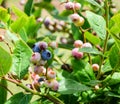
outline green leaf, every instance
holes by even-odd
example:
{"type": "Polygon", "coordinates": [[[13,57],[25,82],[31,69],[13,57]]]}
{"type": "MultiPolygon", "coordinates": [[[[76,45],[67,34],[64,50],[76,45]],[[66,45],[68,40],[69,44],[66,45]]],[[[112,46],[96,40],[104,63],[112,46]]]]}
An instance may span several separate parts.
{"type": "Polygon", "coordinates": [[[28,16],[30,16],[32,11],[33,4],[33,0],[28,0],[25,6],[24,11],[28,16]]]}
{"type": "Polygon", "coordinates": [[[19,17],[16,21],[11,24],[11,27],[14,32],[18,33],[23,26],[25,26],[27,19],[25,16],[20,16],[22,17],[19,17]]]}
{"type": "Polygon", "coordinates": [[[84,48],[80,48],[79,51],[82,52],[93,54],[97,54],[102,55],[102,53],[96,49],[95,48],[85,47],[84,48]]]}
{"type": "Polygon", "coordinates": [[[14,42],[18,41],[19,39],[16,34],[11,32],[10,32],[8,29],[6,33],[9,39],[10,40],[14,42]]]}
{"type": "Polygon", "coordinates": [[[108,85],[114,85],[120,83],[120,72],[115,72],[112,76],[108,83],[110,84],[108,85]]]}
{"type": "Polygon", "coordinates": [[[27,18],[24,16],[20,16],[22,17],[19,17],[16,21],[11,24],[11,27],[14,32],[18,33],[22,27],[26,24],[27,18]]]}
{"type": "Polygon", "coordinates": [[[84,0],[86,1],[93,5],[98,7],[101,8],[101,4],[100,6],[95,0],[84,0]]]}
{"type": "Polygon", "coordinates": [[[2,7],[0,7],[0,20],[4,22],[7,22],[10,18],[10,13],[9,15],[7,10],[8,9],[6,9],[2,7]]]}
{"type": "Polygon", "coordinates": [[[3,0],[0,0],[0,6],[2,4],[3,0]]]}
{"type": "Polygon", "coordinates": [[[28,37],[35,38],[36,37],[35,34],[37,31],[41,26],[41,24],[37,24],[36,21],[35,17],[34,16],[30,16],[27,21],[25,25],[25,27],[24,27],[28,37]]]}
{"type": "Polygon", "coordinates": [[[120,65],[120,51],[116,46],[115,44],[111,49],[110,52],[109,57],[109,61],[112,68],[115,68],[120,66],[119,63],[120,65]]]}
{"type": "Polygon", "coordinates": [[[115,15],[110,19],[110,28],[109,26],[110,31],[112,34],[116,34],[120,33],[120,13],[119,13],[115,15]]]}
{"type": "Polygon", "coordinates": [[[73,58],[71,60],[71,64],[74,71],[77,71],[85,68],[85,64],[84,61],[73,58]]]}
{"type": "Polygon", "coordinates": [[[0,46],[0,77],[1,77],[8,73],[12,64],[12,59],[11,55],[0,46]]]}
{"type": "Polygon", "coordinates": [[[111,71],[112,71],[112,67],[111,66],[109,60],[107,60],[102,68],[101,72],[104,73],[111,71]]]}
{"type": "Polygon", "coordinates": [[[86,63],[85,70],[87,74],[88,74],[91,79],[91,80],[95,80],[95,75],[91,66],[89,63],[86,63]]]}
{"type": "Polygon", "coordinates": [[[21,79],[22,79],[27,72],[28,72],[28,68],[30,63],[30,58],[32,54],[32,50],[26,45],[24,41],[20,40],[16,42],[16,46],[13,53],[13,62],[12,71],[17,74],[18,78],[21,79]]]}
{"type": "Polygon", "coordinates": [[[120,26],[119,28],[120,24],[120,20],[119,22],[120,18],[120,13],[119,13],[115,15],[111,18],[109,25],[110,24],[109,28],[109,32],[111,36],[112,36],[116,43],[120,51],[120,34],[119,36],[120,30],[120,26]]]}
{"type": "Polygon", "coordinates": [[[108,95],[106,96],[111,97],[120,98],[120,95],[118,94],[117,94],[110,92],[106,92],[105,95],[108,95]]]}
{"type": "Polygon", "coordinates": [[[28,38],[26,32],[24,28],[22,28],[19,32],[21,38],[26,42],[28,41],[28,38]]]}
{"type": "Polygon", "coordinates": [[[72,79],[76,79],[75,80],[83,83],[88,82],[91,80],[94,80],[95,78],[95,76],[92,69],[89,64],[86,64],[83,60],[79,60],[74,58],[71,60],[71,64],[73,71],[68,77],[72,79]]]}
{"type": "Polygon", "coordinates": [[[73,35],[73,39],[76,40],[81,39],[82,38],[79,28],[77,27],[72,23],[71,26],[72,33],[73,35]]]}
{"type": "Polygon", "coordinates": [[[23,92],[19,92],[21,93],[18,93],[14,95],[10,98],[9,97],[8,102],[7,100],[5,104],[29,104],[32,97],[32,95],[30,94],[24,94],[23,92]]]}
{"type": "Polygon", "coordinates": [[[44,8],[45,9],[53,16],[56,17],[58,15],[58,11],[55,7],[55,6],[50,3],[43,1],[44,2],[37,3],[34,5],[42,9],[44,8]],[[47,4],[47,5],[46,6],[46,4],[47,4]]]}
{"type": "Polygon", "coordinates": [[[88,32],[85,32],[85,36],[87,40],[91,42],[92,44],[96,45],[100,43],[102,41],[96,36],[95,36],[92,34],[88,32]]]}
{"type": "Polygon", "coordinates": [[[60,87],[58,91],[60,92],[58,93],[65,94],[71,94],[84,91],[90,90],[90,87],[84,85],[75,81],[76,80],[68,79],[63,80],[65,81],[60,82],[60,87]]]}
{"type": "Polygon", "coordinates": [[[3,87],[7,87],[7,81],[2,79],[1,78],[0,85],[0,104],[4,104],[7,99],[7,90],[3,87]]]}
{"type": "Polygon", "coordinates": [[[93,27],[93,29],[97,34],[100,38],[104,40],[106,36],[106,23],[103,17],[92,12],[88,11],[86,11],[86,16],[89,23],[91,27],[92,29],[93,27]]]}
{"type": "Polygon", "coordinates": [[[25,16],[23,17],[28,17],[26,14],[15,6],[12,6],[12,10],[14,14],[15,13],[18,17],[25,16]]]}

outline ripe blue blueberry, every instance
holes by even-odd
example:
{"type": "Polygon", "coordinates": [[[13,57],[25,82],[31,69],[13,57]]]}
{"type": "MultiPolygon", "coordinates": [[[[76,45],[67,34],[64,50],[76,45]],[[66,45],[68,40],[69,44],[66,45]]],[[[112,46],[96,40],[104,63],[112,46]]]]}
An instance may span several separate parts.
{"type": "Polygon", "coordinates": [[[48,60],[52,58],[52,55],[50,51],[48,50],[43,50],[41,54],[42,59],[44,60],[48,60]]]}
{"type": "Polygon", "coordinates": [[[38,43],[34,43],[36,44],[33,46],[33,52],[40,52],[39,42],[38,43]]]}

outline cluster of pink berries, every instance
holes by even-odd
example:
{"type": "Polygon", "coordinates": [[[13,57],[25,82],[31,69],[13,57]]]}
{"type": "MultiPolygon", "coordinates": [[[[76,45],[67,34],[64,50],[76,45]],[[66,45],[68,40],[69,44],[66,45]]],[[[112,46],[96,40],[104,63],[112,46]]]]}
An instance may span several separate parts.
{"type": "Polygon", "coordinates": [[[72,56],[73,56],[77,59],[81,59],[83,56],[83,52],[79,52],[79,48],[89,47],[92,48],[92,45],[88,42],[84,43],[80,40],[76,40],[74,43],[74,47],[75,47],[72,51],[72,56]]]}
{"type": "Polygon", "coordinates": [[[57,44],[56,42],[52,42],[48,44],[45,42],[38,42],[34,45],[33,49],[34,53],[32,55],[30,60],[33,64],[32,67],[29,68],[30,75],[33,81],[32,80],[32,84],[27,84],[28,87],[33,88],[34,88],[39,91],[41,85],[45,86],[52,89],[52,90],[57,91],[59,87],[59,84],[57,80],[56,79],[56,73],[53,69],[49,68],[46,69],[45,66],[47,62],[47,60],[50,60],[52,56],[51,52],[46,48],[49,46],[51,46],[53,48],[57,48],[57,44]]]}
{"type": "MultiPolygon", "coordinates": [[[[71,15],[71,19],[75,26],[82,26],[84,23],[84,18],[79,15],[78,13],[74,13],[74,14],[71,15]]],[[[81,4],[79,3],[68,2],[64,4],[66,5],[65,6],[66,10],[73,10],[75,12],[78,10],[80,10],[81,6],[81,4]]]]}
{"type": "Polygon", "coordinates": [[[67,30],[66,29],[67,22],[66,24],[65,22],[61,20],[62,21],[55,20],[57,19],[51,20],[48,16],[46,19],[45,17],[44,24],[45,26],[49,31],[54,32],[59,31],[57,32],[63,31],[67,30]]]}

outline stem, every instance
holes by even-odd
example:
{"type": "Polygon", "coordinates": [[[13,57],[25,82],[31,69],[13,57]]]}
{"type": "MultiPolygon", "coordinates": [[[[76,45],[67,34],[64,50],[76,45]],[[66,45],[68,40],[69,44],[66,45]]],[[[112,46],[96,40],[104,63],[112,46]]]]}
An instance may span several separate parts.
{"type": "Polygon", "coordinates": [[[82,33],[83,38],[83,42],[86,43],[86,42],[85,33],[84,35],[85,31],[86,30],[83,30],[80,26],[80,29],[82,33]]]}
{"type": "Polygon", "coordinates": [[[90,54],[88,52],[87,56],[88,55],[90,65],[92,65],[92,60],[90,54]]]}
{"type": "Polygon", "coordinates": [[[1,77],[4,79],[15,84],[20,87],[24,89],[24,90],[29,92],[35,95],[37,95],[48,99],[53,102],[55,103],[53,104],[64,104],[61,100],[54,96],[47,94],[42,94],[29,88],[28,87],[23,85],[23,84],[16,81],[12,79],[5,77],[1,77]]]}
{"type": "Polygon", "coordinates": [[[8,42],[4,41],[4,42],[8,47],[11,54],[13,53],[12,49],[9,44],[8,42]]]}
{"type": "Polygon", "coordinates": [[[106,37],[103,50],[103,54],[104,54],[107,48],[107,43],[109,36],[107,29],[109,25],[109,9],[108,0],[105,0],[105,14],[106,26],[106,37]]]}
{"type": "Polygon", "coordinates": [[[5,86],[1,84],[0,85],[0,86],[7,90],[9,93],[10,91],[11,96],[12,95],[14,94],[5,86]]]}
{"type": "MultiPolygon", "coordinates": [[[[108,0],[106,0],[104,1],[105,7],[104,5],[105,9],[105,13],[106,27],[106,36],[103,49],[103,55],[105,54],[107,48],[107,44],[109,36],[107,29],[109,25],[109,9],[108,0]]],[[[97,79],[99,79],[101,75],[101,67],[104,61],[104,57],[105,56],[101,56],[101,60],[100,67],[98,72],[97,79]]]]}

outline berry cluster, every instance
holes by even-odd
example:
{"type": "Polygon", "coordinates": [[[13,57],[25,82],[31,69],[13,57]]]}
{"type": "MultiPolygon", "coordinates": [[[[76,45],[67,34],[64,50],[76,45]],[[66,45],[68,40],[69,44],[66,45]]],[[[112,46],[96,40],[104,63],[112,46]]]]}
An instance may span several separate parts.
{"type": "Polygon", "coordinates": [[[92,45],[91,44],[87,42],[88,43],[84,43],[80,40],[76,40],[74,43],[74,47],[75,47],[72,51],[72,56],[73,56],[77,59],[81,59],[83,56],[83,52],[79,52],[79,48],[89,47],[92,48],[92,45]]]}
{"type": "Polygon", "coordinates": [[[40,86],[42,85],[52,89],[52,90],[57,91],[59,86],[59,84],[57,80],[56,79],[56,73],[53,69],[49,68],[47,68],[45,67],[48,59],[49,61],[52,57],[52,56],[51,52],[48,50],[48,46],[54,49],[55,48],[57,48],[57,43],[53,41],[52,43],[51,41],[48,45],[46,42],[39,42],[35,43],[35,44],[33,48],[33,52],[34,52],[31,57],[31,59],[30,59],[33,64],[33,66],[29,68],[30,75],[33,81],[32,84],[28,84],[26,85],[30,88],[34,88],[39,91],[40,90],[40,86]]]}
{"type": "Polygon", "coordinates": [[[67,23],[65,23],[65,22],[61,20],[62,21],[59,21],[55,19],[53,20],[48,17],[44,19],[44,25],[48,30],[52,32],[56,32],[56,31],[60,32],[63,31],[61,32],[66,31],[66,27],[67,23]]]}
{"type": "Polygon", "coordinates": [[[84,23],[84,18],[78,15],[80,14],[76,13],[75,13],[78,9],[79,11],[81,7],[81,4],[80,3],[68,2],[66,4],[65,2],[65,6],[66,10],[73,10],[74,11],[74,14],[71,15],[71,19],[75,26],[82,26],[84,23]]]}

